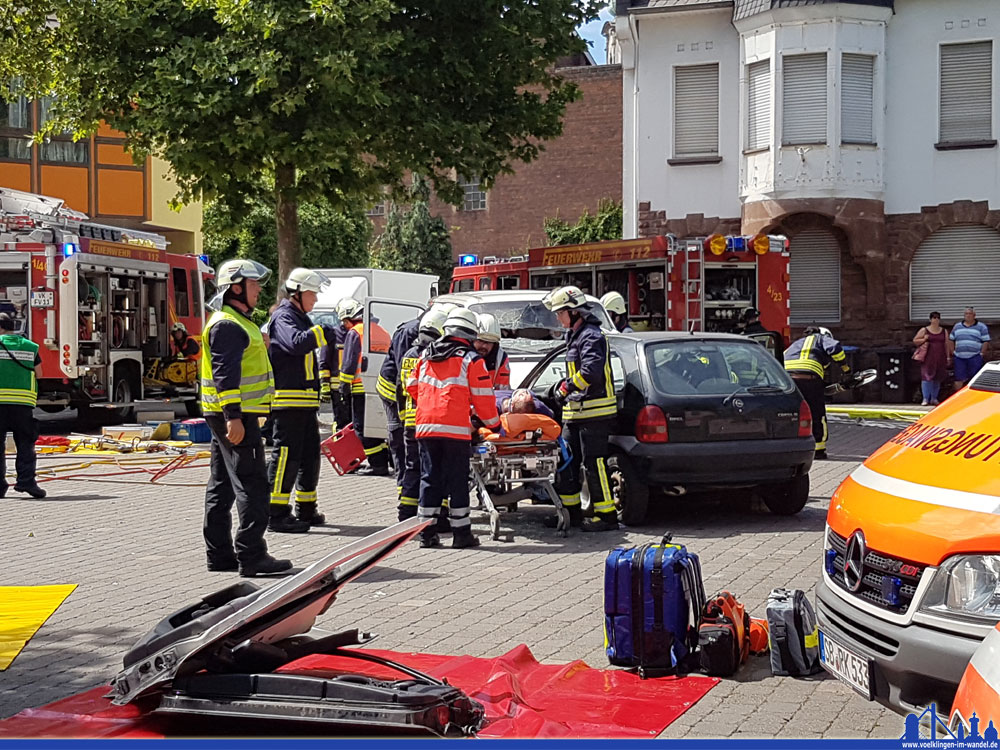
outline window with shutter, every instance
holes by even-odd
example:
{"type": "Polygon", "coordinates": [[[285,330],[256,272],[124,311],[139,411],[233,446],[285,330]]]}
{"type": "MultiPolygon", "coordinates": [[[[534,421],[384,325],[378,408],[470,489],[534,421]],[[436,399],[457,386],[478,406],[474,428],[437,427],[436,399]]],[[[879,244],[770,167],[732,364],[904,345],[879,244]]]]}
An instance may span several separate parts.
{"type": "Polygon", "coordinates": [[[992,71],[993,45],[991,41],[970,43],[942,45],[940,51],[940,143],[953,143],[989,141],[993,139],[992,122],[992,71]]]}
{"type": "Polygon", "coordinates": [[[674,73],[674,157],[716,156],[719,151],[719,68],[717,63],[703,65],[676,67],[674,73]]]}
{"type": "Polygon", "coordinates": [[[827,144],[827,70],[826,53],[788,56],[783,58],[783,74],[782,145],[827,144]]]}
{"type": "Polygon", "coordinates": [[[844,54],[842,58],[841,85],[841,142],[847,144],[874,144],[873,108],[874,94],[874,57],[869,55],[853,54],[844,54]]]}
{"type": "Polygon", "coordinates": [[[770,59],[747,65],[748,92],[748,100],[747,104],[748,122],[746,149],[750,151],[765,149],[770,145],[771,107],[771,86],[770,59]]]}
{"type": "Polygon", "coordinates": [[[960,320],[966,307],[973,306],[981,319],[1000,320],[1000,297],[996,294],[1000,285],[1000,232],[982,225],[958,225],[939,229],[918,246],[910,266],[910,319],[917,321],[925,320],[930,312],[936,310],[940,312],[944,320],[960,320]]]}
{"type": "Polygon", "coordinates": [[[814,323],[835,323],[841,320],[841,298],[840,245],[833,233],[825,229],[809,229],[801,232],[791,239],[789,250],[789,287],[790,321],[793,325],[808,325],[814,323]]]}

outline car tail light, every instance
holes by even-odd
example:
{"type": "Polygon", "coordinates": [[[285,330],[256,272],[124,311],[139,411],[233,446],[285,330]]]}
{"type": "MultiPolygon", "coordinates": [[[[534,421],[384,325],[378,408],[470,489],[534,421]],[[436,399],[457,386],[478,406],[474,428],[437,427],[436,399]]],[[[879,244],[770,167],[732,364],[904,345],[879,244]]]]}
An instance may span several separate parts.
{"type": "Polygon", "coordinates": [[[804,400],[800,403],[798,425],[798,437],[809,437],[813,435],[812,426],[812,416],[808,405],[804,400]]]}
{"type": "Polygon", "coordinates": [[[657,406],[650,405],[644,407],[640,412],[636,420],[635,430],[636,438],[642,443],[668,443],[667,419],[663,411],[657,406]]]}

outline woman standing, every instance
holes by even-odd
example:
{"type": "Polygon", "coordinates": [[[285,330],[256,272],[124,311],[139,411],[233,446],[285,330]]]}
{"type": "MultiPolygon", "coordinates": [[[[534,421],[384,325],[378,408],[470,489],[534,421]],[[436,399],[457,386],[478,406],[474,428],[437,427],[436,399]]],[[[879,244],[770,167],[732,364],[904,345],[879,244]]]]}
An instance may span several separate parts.
{"type": "Polygon", "coordinates": [[[940,388],[947,375],[947,368],[949,361],[946,339],[947,333],[940,323],[940,314],[936,311],[930,313],[928,325],[919,329],[912,342],[918,346],[917,358],[920,351],[919,347],[924,347],[924,355],[921,361],[921,383],[923,400],[922,405],[937,405],[940,388]]]}

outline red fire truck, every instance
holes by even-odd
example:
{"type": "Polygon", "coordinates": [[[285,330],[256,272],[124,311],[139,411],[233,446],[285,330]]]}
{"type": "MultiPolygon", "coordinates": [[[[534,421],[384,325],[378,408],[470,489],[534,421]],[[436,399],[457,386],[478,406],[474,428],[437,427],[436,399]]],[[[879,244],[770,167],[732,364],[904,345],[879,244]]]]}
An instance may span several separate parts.
{"type": "Polygon", "coordinates": [[[786,237],[774,235],[715,235],[680,240],[671,235],[637,239],[529,249],[528,256],[508,259],[488,258],[479,263],[475,256],[461,256],[453,274],[451,291],[522,288],[549,289],[572,283],[595,297],[616,290],[627,300],[630,323],[637,330],[739,331],[743,311],[751,306],[760,309],[762,326],[789,339],[788,248],[786,237]]]}
{"type": "Polygon", "coordinates": [[[200,337],[205,317],[206,283],[215,275],[203,257],[166,252],[166,238],[157,234],[98,224],[64,206],[61,200],[0,187],[0,312],[12,313],[21,333],[40,345],[42,375],[39,381],[39,406],[47,411],[94,406],[113,407],[120,417],[130,418],[135,400],[156,397],[187,401],[191,412],[196,410],[197,363],[176,358],[171,348],[170,327],[179,320],[191,336],[200,337]]]}

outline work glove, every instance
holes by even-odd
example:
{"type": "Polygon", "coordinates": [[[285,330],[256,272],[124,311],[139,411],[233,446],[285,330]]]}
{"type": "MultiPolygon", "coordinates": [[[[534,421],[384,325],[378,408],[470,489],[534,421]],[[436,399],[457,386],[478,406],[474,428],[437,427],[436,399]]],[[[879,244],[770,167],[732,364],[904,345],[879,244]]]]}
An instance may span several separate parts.
{"type": "Polygon", "coordinates": [[[351,398],[351,394],[352,384],[348,382],[341,382],[339,388],[339,394],[342,400],[346,401],[351,398]]]}
{"type": "Polygon", "coordinates": [[[329,381],[326,379],[322,379],[320,386],[320,395],[323,400],[327,399],[331,397],[331,389],[329,381]]]}
{"type": "Polygon", "coordinates": [[[563,380],[554,388],[553,395],[554,400],[561,406],[564,405],[569,398],[570,394],[570,387],[568,381],[563,380]]]}
{"type": "Polygon", "coordinates": [[[507,436],[507,433],[503,426],[499,426],[501,427],[497,428],[496,433],[500,437],[502,438],[507,436]]]}

